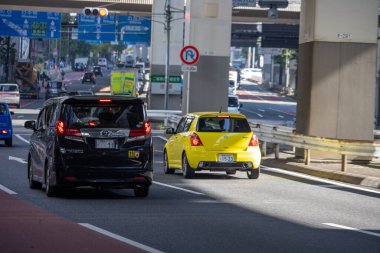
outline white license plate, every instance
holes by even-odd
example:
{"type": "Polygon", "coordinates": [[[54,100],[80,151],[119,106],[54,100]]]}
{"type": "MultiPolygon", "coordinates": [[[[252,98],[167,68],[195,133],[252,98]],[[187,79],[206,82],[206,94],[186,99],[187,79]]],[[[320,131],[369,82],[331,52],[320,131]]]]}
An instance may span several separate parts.
{"type": "Polygon", "coordinates": [[[218,160],[220,161],[218,162],[233,162],[234,160],[233,155],[231,154],[219,154],[218,160]]]}
{"type": "Polygon", "coordinates": [[[96,139],[95,142],[95,148],[98,149],[116,149],[118,148],[117,141],[113,139],[96,139]]]}

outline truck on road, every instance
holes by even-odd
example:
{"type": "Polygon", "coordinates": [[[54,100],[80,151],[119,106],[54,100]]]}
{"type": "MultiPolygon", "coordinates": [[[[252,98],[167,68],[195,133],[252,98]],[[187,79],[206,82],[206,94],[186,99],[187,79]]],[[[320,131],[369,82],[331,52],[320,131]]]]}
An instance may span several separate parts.
{"type": "Polygon", "coordinates": [[[136,96],[137,94],[138,87],[137,72],[135,69],[128,69],[126,70],[112,71],[111,74],[111,94],[116,95],[123,95],[136,96]]]}

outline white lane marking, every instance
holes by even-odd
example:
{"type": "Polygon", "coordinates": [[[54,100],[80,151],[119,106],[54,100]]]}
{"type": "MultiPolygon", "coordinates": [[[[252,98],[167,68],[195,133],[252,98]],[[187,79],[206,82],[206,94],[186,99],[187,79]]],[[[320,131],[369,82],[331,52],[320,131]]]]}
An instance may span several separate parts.
{"type": "Polygon", "coordinates": [[[266,111],[262,109],[258,109],[258,111],[264,112],[266,111]]]}
{"type": "Polygon", "coordinates": [[[148,252],[157,253],[163,253],[165,252],[161,251],[158,250],[145,245],[129,239],[113,233],[95,226],[88,223],[77,223],[80,225],[89,229],[107,236],[120,241],[138,248],[144,250],[148,252]]]}
{"type": "Polygon", "coordinates": [[[367,234],[373,236],[375,236],[380,237],[380,234],[376,233],[363,230],[351,227],[341,225],[332,223],[321,223],[324,225],[338,228],[348,230],[362,233],[367,234]]]}
{"type": "Polygon", "coordinates": [[[16,195],[17,193],[4,186],[0,184],[0,190],[1,190],[11,195],[16,195]]]}
{"type": "Polygon", "coordinates": [[[23,138],[20,134],[16,134],[14,135],[22,141],[28,143],[26,144],[30,144],[30,143],[27,139],[23,138]]]}
{"type": "Polygon", "coordinates": [[[26,163],[25,159],[17,157],[9,156],[9,160],[13,160],[23,164],[26,164],[27,162],[26,163]]]}
{"type": "Polygon", "coordinates": [[[170,185],[155,181],[153,181],[153,183],[159,185],[164,186],[166,187],[175,189],[186,192],[198,195],[204,195],[206,194],[202,193],[186,189],[170,185]]]}
{"type": "Polygon", "coordinates": [[[262,115],[258,113],[254,113],[256,114],[260,117],[263,118],[263,115],[262,115]]]}
{"type": "Polygon", "coordinates": [[[262,118],[263,118],[263,115],[250,110],[244,109],[240,109],[243,111],[249,112],[250,113],[255,114],[262,118]]]}
{"type": "Polygon", "coordinates": [[[324,179],[304,174],[285,170],[281,169],[263,166],[261,168],[264,170],[285,174],[315,181],[320,182],[326,183],[332,185],[340,186],[340,187],[358,190],[377,194],[380,194],[380,191],[377,191],[365,188],[355,186],[326,179],[324,179]]]}
{"type": "Polygon", "coordinates": [[[280,115],[277,116],[280,118],[284,118],[284,116],[280,115]]]}

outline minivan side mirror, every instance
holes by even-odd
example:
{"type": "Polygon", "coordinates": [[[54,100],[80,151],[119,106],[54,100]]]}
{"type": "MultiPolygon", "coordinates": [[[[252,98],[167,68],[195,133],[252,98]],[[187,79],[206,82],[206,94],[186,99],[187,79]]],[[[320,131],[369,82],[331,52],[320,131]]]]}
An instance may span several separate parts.
{"type": "Polygon", "coordinates": [[[244,106],[242,105],[244,104],[240,103],[240,108],[244,106]]]}
{"type": "Polygon", "coordinates": [[[174,128],[170,128],[166,129],[166,134],[175,134],[175,132],[174,128]]]}
{"type": "Polygon", "coordinates": [[[35,130],[36,130],[36,122],[33,120],[29,120],[31,121],[27,121],[24,123],[24,127],[28,129],[35,130]]]}
{"type": "Polygon", "coordinates": [[[10,111],[10,115],[14,115],[14,112],[12,111],[10,111]]]}

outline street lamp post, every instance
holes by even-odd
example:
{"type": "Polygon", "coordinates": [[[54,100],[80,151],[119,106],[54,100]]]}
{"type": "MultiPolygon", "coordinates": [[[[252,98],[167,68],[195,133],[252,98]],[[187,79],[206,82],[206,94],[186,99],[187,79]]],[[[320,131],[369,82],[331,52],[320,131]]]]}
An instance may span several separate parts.
{"type": "Polygon", "coordinates": [[[171,28],[170,25],[172,17],[171,12],[171,2],[172,1],[168,0],[167,3],[165,10],[166,16],[166,23],[165,30],[166,28],[167,46],[166,58],[165,73],[165,89],[164,108],[166,110],[168,110],[168,100],[169,92],[169,74],[170,54],[170,32],[171,28]]]}

